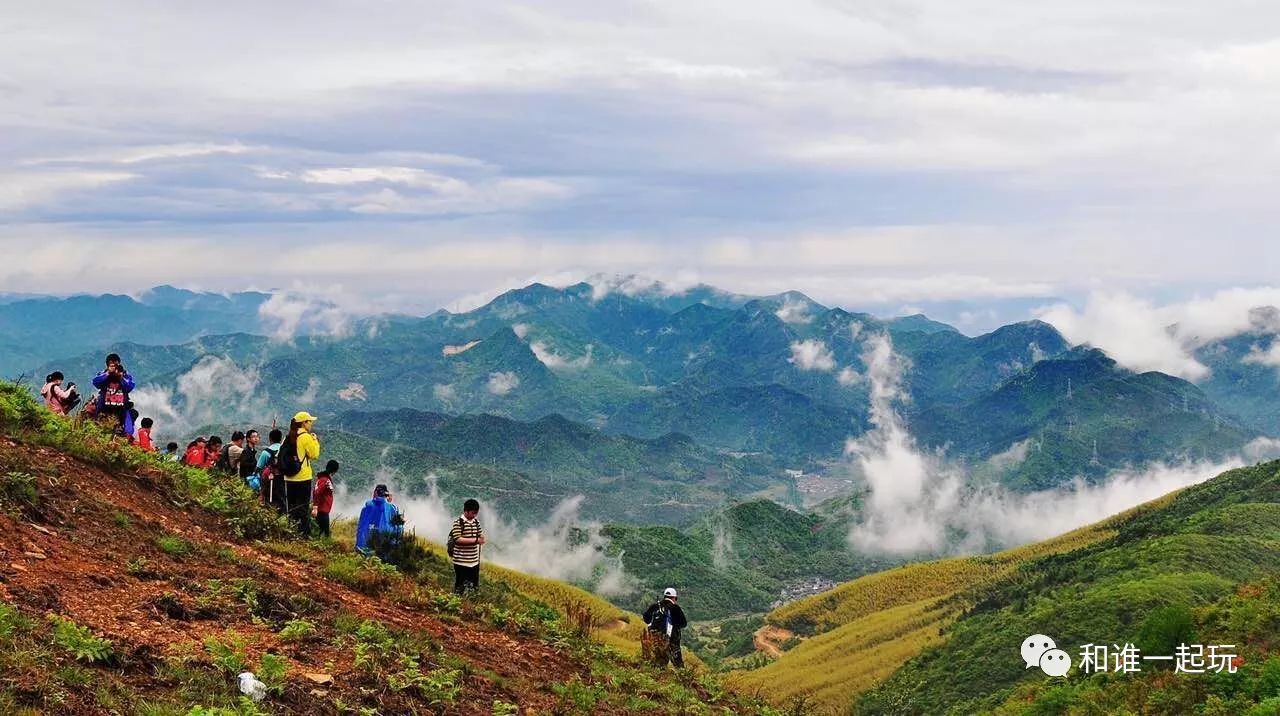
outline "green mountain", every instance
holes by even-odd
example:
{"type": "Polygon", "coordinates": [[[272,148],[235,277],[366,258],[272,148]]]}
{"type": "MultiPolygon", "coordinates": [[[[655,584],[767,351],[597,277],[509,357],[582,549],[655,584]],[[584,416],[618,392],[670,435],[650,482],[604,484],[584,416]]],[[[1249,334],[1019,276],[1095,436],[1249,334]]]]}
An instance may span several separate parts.
{"type": "Polygon", "coordinates": [[[862,577],[832,591],[779,608],[765,618],[771,626],[799,634],[798,644],[762,668],[740,672],[735,679],[743,689],[758,689],[781,705],[797,703],[860,714],[1060,714],[1073,713],[1272,714],[1280,704],[1280,656],[1276,656],[1280,616],[1280,460],[1231,471],[1092,526],[1043,542],[987,556],[958,558],[909,565],[862,577]],[[1238,673],[1175,674],[1169,661],[1142,661],[1140,674],[1080,673],[1080,654],[1083,644],[1125,645],[1130,642],[1146,655],[1172,656],[1180,644],[1233,645],[1238,673]],[[1066,679],[1056,679],[1024,664],[1019,652],[1023,639],[1034,634],[1048,634],[1076,665],[1066,679]]]}
{"type": "Polygon", "coordinates": [[[1268,357],[1280,344],[1276,343],[1280,335],[1280,310],[1272,307],[1251,310],[1252,329],[1239,335],[1207,344],[1194,352],[1195,358],[1211,370],[1210,376],[1200,384],[1206,394],[1255,430],[1271,436],[1280,435],[1280,402],[1275,399],[1280,390],[1280,365],[1268,357]]]}
{"type": "Polygon", "coordinates": [[[740,503],[705,516],[689,528],[613,524],[603,529],[627,571],[638,579],[640,589],[614,600],[623,607],[642,610],[663,588],[673,586],[680,590],[698,622],[741,614],[763,612],[779,599],[785,585],[815,578],[842,580],[883,568],[894,561],[877,557],[854,554],[847,548],[848,521],[837,517],[796,512],[766,499],[740,503]]]}
{"type": "MultiPolygon", "coordinates": [[[[1244,360],[1269,346],[1262,333],[1219,345],[1213,377],[1203,389],[1156,374],[1128,374],[1098,355],[1075,352],[1052,327],[1037,320],[1013,324],[973,338],[917,315],[890,320],[823,306],[796,291],[767,297],[736,296],[701,287],[675,293],[648,284],[579,284],[560,289],[538,284],[506,292],[477,310],[455,314],[443,311],[421,318],[372,319],[345,337],[301,337],[288,344],[242,333],[165,346],[113,343],[142,383],[168,387],[181,412],[187,400],[257,415],[289,415],[300,406],[329,417],[350,411],[412,409],[444,415],[491,415],[527,423],[555,415],[623,439],[656,440],[672,432],[688,436],[705,450],[766,455],[785,467],[822,473],[841,458],[846,440],[868,428],[867,337],[887,332],[904,364],[905,418],[920,442],[1017,489],[1038,489],[1148,461],[1219,456],[1235,450],[1264,429],[1278,386],[1273,367],[1244,360]],[[257,378],[252,401],[233,396],[223,404],[201,389],[189,398],[178,383],[206,355],[225,357],[257,378]]],[[[157,289],[147,305],[119,296],[131,310],[199,312],[247,308],[229,299],[157,289]]],[[[60,369],[83,384],[97,370],[104,347],[44,365],[35,372],[60,369]]],[[[471,458],[482,459],[499,448],[477,441],[471,458]]]]}
{"type": "Polygon", "coordinates": [[[1184,459],[1219,459],[1235,453],[1258,433],[1218,407],[1196,385],[1158,372],[1136,373],[1118,367],[1115,362],[1096,349],[1077,349],[1053,359],[1039,361],[1002,382],[997,388],[956,407],[938,406],[913,416],[911,429],[925,446],[947,446],[950,455],[976,462],[989,460],[1014,448],[1021,453],[1016,463],[1001,470],[998,479],[1013,488],[1034,490],[1059,486],[1065,476],[1079,475],[1095,481],[1115,470],[1154,461],[1184,459]]]}
{"type": "Polygon", "coordinates": [[[686,436],[674,432],[652,440],[608,434],[554,414],[528,423],[488,414],[452,416],[405,409],[383,412],[349,412],[339,415],[332,423],[335,428],[359,434],[380,437],[421,450],[480,463],[491,463],[557,482],[569,490],[593,487],[600,482],[627,483],[640,480],[673,483],[715,482],[722,484],[729,495],[765,489],[782,478],[782,471],[765,458],[728,456],[707,450],[686,436]]]}
{"type": "Polygon", "coordinates": [[[200,336],[238,332],[266,332],[257,310],[271,297],[262,293],[239,293],[228,296],[192,292],[162,285],[136,298],[122,295],[74,296],[67,298],[41,297],[0,303],[0,376],[13,376],[61,356],[70,356],[89,351],[101,351],[106,346],[121,342],[144,342],[149,345],[179,344],[200,336]]]}

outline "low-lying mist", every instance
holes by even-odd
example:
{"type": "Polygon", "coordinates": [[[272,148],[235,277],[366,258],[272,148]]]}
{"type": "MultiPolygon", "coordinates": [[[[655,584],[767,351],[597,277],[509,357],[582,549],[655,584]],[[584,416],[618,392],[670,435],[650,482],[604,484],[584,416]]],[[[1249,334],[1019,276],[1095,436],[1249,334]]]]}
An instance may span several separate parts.
{"type": "MultiPolygon", "coordinates": [[[[479,519],[486,533],[486,543],[483,550],[484,560],[526,573],[586,586],[605,596],[620,595],[634,590],[636,583],[623,569],[620,559],[607,555],[608,539],[601,532],[602,524],[584,518],[580,512],[584,496],[578,495],[562,501],[541,524],[521,528],[505,518],[491,505],[482,503],[479,519]]],[[[395,471],[382,467],[375,474],[375,482],[389,485],[394,501],[404,514],[407,529],[412,530],[421,538],[443,544],[454,521],[461,515],[462,499],[450,499],[449,504],[439,490],[436,475],[426,476],[429,487],[427,495],[406,497],[397,492],[397,485],[406,481],[395,471]]],[[[356,518],[370,495],[356,494],[339,484],[335,497],[334,515],[340,517],[356,518]]]]}
{"type": "MultiPolygon", "coordinates": [[[[903,397],[902,380],[904,365],[886,334],[868,337],[863,356],[870,388],[872,431],[848,442],[845,449],[868,489],[860,521],[851,528],[849,542],[856,550],[902,555],[963,554],[981,552],[1042,540],[1100,520],[1183,487],[1205,481],[1226,470],[1244,465],[1244,458],[1171,464],[1158,463],[1113,473],[1099,484],[1088,484],[1079,477],[1063,488],[1025,494],[1014,493],[998,485],[973,486],[964,467],[918,447],[895,406],[903,397]]],[[[1012,460],[1025,455],[1025,449],[1008,451],[1001,459],[1012,460]]]]}

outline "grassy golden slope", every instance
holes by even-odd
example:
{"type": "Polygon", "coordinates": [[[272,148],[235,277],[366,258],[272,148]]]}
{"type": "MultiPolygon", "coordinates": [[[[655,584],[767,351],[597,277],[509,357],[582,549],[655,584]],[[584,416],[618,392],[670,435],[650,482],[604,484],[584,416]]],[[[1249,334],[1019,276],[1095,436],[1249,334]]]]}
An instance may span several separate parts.
{"type": "Polygon", "coordinates": [[[1136,514],[1168,503],[1172,494],[1103,521],[1051,539],[985,556],[944,559],[907,565],[854,580],[825,593],[782,606],[765,617],[767,623],[812,636],[764,667],[731,675],[731,683],[748,692],[757,692],[777,704],[790,704],[802,698],[812,710],[843,713],[853,697],[873,687],[922,650],[941,641],[944,629],[968,607],[979,588],[1010,573],[1025,561],[1052,554],[1065,553],[1100,542],[1114,535],[1116,525],[1136,514]]]}

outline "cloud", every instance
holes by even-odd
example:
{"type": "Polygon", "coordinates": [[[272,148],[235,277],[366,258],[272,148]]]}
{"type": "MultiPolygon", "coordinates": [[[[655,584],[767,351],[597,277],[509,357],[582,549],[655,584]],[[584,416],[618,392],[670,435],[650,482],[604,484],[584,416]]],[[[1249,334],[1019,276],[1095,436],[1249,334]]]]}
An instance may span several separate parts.
{"type": "MultiPolygon", "coordinates": [[[[578,495],[562,501],[542,523],[522,527],[504,519],[493,504],[484,504],[481,520],[486,532],[483,559],[505,567],[552,579],[580,584],[607,596],[627,593],[635,588],[635,580],[625,573],[620,561],[607,555],[608,542],[599,523],[583,519],[580,512],[584,496],[578,495]]],[[[426,539],[441,543],[458,515],[445,504],[445,496],[439,492],[438,481],[434,475],[427,476],[429,494],[419,497],[408,497],[398,491],[396,485],[403,481],[396,471],[384,466],[375,474],[375,481],[389,485],[406,520],[406,527],[426,539]]],[[[335,501],[335,512],[343,516],[356,517],[366,498],[343,493],[335,501]]]]}
{"type": "Polygon", "coordinates": [[[155,418],[155,436],[178,440],[189,435],[191,431],[203,425],[242,422],[267,422],[269,396],[261,381],[257,366],[241,366],[229,358],[207,355],[198,360],[189,370],[178,377],[173,387],[147,383],[132,393],[131,398],[142,416],[155,418]]]}
{"type": "Polygon", "coordinates": [[[1035,442],[1035,438],[1028,438],[1014,443],[1007,449],[988,458],[988,463],[998,470],[1011,470],[1021,465],[1026,459],[1032,446],[1035,442]]]}
{"type": "Polygon", "coordinates": [[[294,292],[274,293],[268,300],[259,306],[258,315],[274,338],[281,341],[288,341],[300,334],[319,334],[340,338],[349,335],[352,327],[350,316],[339,307],[323,299],[294,292]]]}
{"type": "Polygon", "coordinates": [[[782,305],[774,314],[785,323],[796,324],[807,324],[813,321],[813,317],[809,313],[809,304],[805,302],[788,295],[784,300],[782,305]]]}
{"type": "Polygon", "coordinates": [[[308,385],[304,392],[296,398],[296,402],[301,405],[306,406],[313,405],[318,397],[321,384],[321,380],[315,376],[308,378],[308,385]]]}
{"type": "Polygon", "coordinates": [[[451,405],[458,397],[456,387],[451,384],[434,384],[432,388],[433,397],[438,401],[447,405],[451,405]]]}
{"type": "Polygon", "coordinates": [[[39,205],[65,194],[135,179],[137,174],[115,171],[3,171],[0,166],[0,211],[16,211],[39,205]]]}
{"type": "MultiPolygon", "coordinates": [[[[1211,371],[1192,355],[1196,349],[1214,341],[1249,332],[1273,331],[1276,327],[1275,311],[1263,308],[1280,304],[1280,288],[1232,288],[1178,302],[1159,305],[1123,292],[1094,292],[1082,311],[1061,303],[1037,310],[1038,317],[1053,325],[1072,343],[1087,343],[1102,349],[1123,366],[1136,370],[1156,370],[1195,381],[1207,378],[1211,371]]],[[[1263,361],[1265,357],[1251,356],[1245,360],[1263,361]]]]}
{"type": "Polygon", "coordinates": [[[530,344],[530,348],[537,359],[550,369],[560,371],[570,371],[584,369],[592,363],[593,355],[593,346],[588,343],[583,354],[576,358],[566,358],[558,354],[543,342],[537,341],[530,344]]]}
{"type": "Polygon", "coordinates": [[[1238,3],[1190,3],[1155,18],[1145,5],[988,3],[980,13],[945,4],[763,3],[744,9],[662,2],[612,8],[606,18],[559,0],[529,10],[503,3],[463,13],[397,0],[381,3],[377,19],[350,6],[318,14],[287,0],[267,14],[237,4],[218,13],[175,3],[160,9],[125,0],[106,13],[29,3],[10,15],[17,26],[53,29],[7,37],[0,46],[7,139],[0,153],[0,242],[16,260],[0,271],[0,283],[39,290],[131,289],[148,276],[171,282],[216,281],[233,290],[262,277],[245,273],[350,275],[361,291],[377,294],[391,284],[438,302],[533,273],[695,272],[705,281],[737,291],[801,289],[824,303],[858,306],[968,299],[1073,296],[1098,285],[1143,292],[1161,287],[1250,285],[1271,280],[1277,248],[1266,230],[1280,215],[1266,186],[1278,163],[1271,147],[1280,98],[1258,70],[1276,57],[1276,43],[1256,36],[1276,12],[1238,3]],[[242,254],[265,245],[320,244],[311,261],[248,268],[212,255],[231,241],[242,254]],[[66,260],[42,274],[24,250],[56,238],[66,260]],[[81,247],[126,241],[129,259],[75,255],[81,247]]]}
{"type": "MultiPolygon", "coordinates": [[[[850,530],[850,544],[860,551],[909,555],[980,552],[1044,539],[1094,522],[1186,486],[1201,482],[1244,463],[1238,457],[1219,462],[1154,463],[1143,468],[1117,471],[1098,484],[1089,484],[1079,477],[1063,488],[1026,494],[1014,494],[997,485],[974,486],[960,466],[948,463],[940,454],[921,452],[893,404],[902,397],[902,368],[888,336],[877,336],[868,342],[865,355],[870,383],[872,431],[848,442],[847,451],[868,488],[860,521],[850,530]]],[[[1006,468],[1025,458],[1030,441],[1022,441],[992,460],[1006,468]]],[[[1275,446],[1258,444],[1244,450],[1264,451],[1275,446]]]]}
{"type": "Polygon", "coordinates": [[[510,393],[520,385],[520,378],[513,372],[508,371],[506,372],[494,372],[490,374],[486,385],[487,391],[494,395],[504,396],[510,393]]]}
{"type": "Polygon", "coordinates": [[[847,387],[858,384],[863,378],[856,370],[851,367],[846,366],[837,374],[837,381],[839,385],[847,387]]]}
{"type": "Polygon", "coordinates": [[[829,372],[835,368],[835,359],[831,351],[822,340],[811,339],[792,343],[790,347],[791,357],[787,360],[803,371],[812,371],[829,372]]]}
{"type": "Polygon", "coordinates": [[[1257,345],[1252,346],[1250,352],[1241,359],[1245,364],[1256,364],[1270,366],[1280,368],[1280,341],[1273,341],[1269,347],[1264,349],[1257,345]]]}

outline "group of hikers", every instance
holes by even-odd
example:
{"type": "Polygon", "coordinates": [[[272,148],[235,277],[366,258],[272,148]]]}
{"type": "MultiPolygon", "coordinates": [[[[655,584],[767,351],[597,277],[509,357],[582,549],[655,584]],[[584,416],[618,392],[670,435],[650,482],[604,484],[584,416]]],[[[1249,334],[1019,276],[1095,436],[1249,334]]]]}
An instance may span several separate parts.
{"type": "MultiPolygon", "coordinates": [[[[323,471],[315,472],[311,466],[321,458],[321,443],[313,428],[318,418],[304,410],[293,415],[287,433],[273,426],[263,447],[258,429],[235,430],[226,445],[220,436],[196,437],[181,455],[177,442],[168,442],[163,453],[164,459],[194,467],[237,476],[269,506],[285,516],[303,538],[311,538],[314,518],[318,537],[330,539],[330,517],[334,502],[334,478],[341,467],[336,460],[328,460],[323,471]]],[[[105,368],[91,380],[97,395],[84,405],[80,415],[103,422],[115,434],[150,452],[159,452],[152,440],[153,418],[140,416],[129,396],[137,384],[117,353],[106,355],[105,368]]],[[[356,525],[355,549],[363,555],[374,555],[392,564],[403,539],[404,518],[386,484],[378,484],[361,510],[356,525]]],[[[454,593],[461,595],[479,588],[482,545],[486,543],[485,531],[477,518],[481,507],[476,499],[466,499],[460,516],[452,523],[445,546],[454,570],[454,593]]],[[[674,588],[666,588],[662,597],[644,612],[646,649],[658,660],[682,667],[681,632],[688,625],[674,588]]],[[[69,416],[82,401],[75,382],[68,382],[61,371],[50,373],[40,393],[48,409],[58,415],[69,416]]]]}

